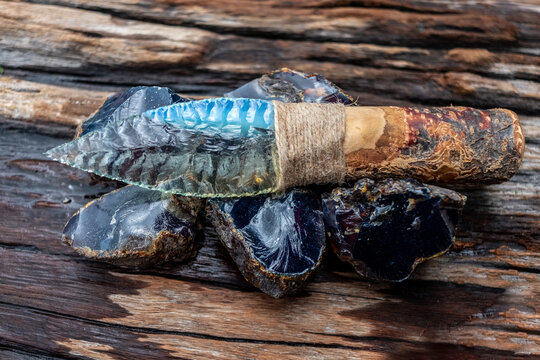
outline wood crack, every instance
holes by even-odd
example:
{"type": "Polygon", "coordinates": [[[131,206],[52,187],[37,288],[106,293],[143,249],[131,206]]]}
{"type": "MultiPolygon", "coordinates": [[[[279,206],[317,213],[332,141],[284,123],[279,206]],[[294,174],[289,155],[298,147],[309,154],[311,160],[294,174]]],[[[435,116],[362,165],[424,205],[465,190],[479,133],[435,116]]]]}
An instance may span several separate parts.
{"type": "Polygon", "coordinates": [[[312,347],[332,349],[363,350],[369,350],[373,347],[365,347],[349,346],[333,343],[321,343],[286,341],[266,340],[241,337],[224,337],[207,334],[191,332],[164,330],[151,328],[131,326],[89,319],[48,310],[0,301],[0,305],[11,307],[21,308],[49,316],[60,317],[71,320],[105,327],[114,328],[132,331],[137,333],[146,334],[174,335],[200,339],[237,343],[263,344],[270,345],[281,345],[295,347],[312,347]]]}

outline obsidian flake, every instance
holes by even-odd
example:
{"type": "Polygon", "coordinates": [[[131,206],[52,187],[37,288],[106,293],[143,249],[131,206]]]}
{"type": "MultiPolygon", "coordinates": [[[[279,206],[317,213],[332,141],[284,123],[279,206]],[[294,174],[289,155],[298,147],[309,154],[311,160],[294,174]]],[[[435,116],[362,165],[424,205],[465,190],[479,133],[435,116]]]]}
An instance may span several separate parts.
{"type": "Polygon", "coordinates": [[[200,199],[178,197],[133,186],[126,186],[91,202],[81,209],[69,220],[64,229],[63,240],[81,255],[122,266],[145,267],[170,261],[182,261],[194,257],[197,250],[195,241],[200,229],[198,214],[203,204],[200,199]]]}
{"type": "Polygon", "coordinates": [[[330,193],[322,195],[324,217],[331,244],[336,254],[342,261],[351,263],[357,272],[364,277],[375,280],[401,281],[407,278],[420,262],[442,254],[453,244],[455,228],[466,198],[456,192],[435,186],[425,185],[414,180],[395,180],[389,179],[377,182],[363,178],[355,184],[353,188],[336,188],[330,193]]]}
{"type": "Polygon", "coordinates": [[[316,74],[309,74],[285,68],[274,71],[257,79],[253,80],[237,89],[224,95],[225,97],[238,98],[252,98],[296,103],[300,102],[319,103],[341,103],[346,105],[350,105],[354,104],[354,99],[342,91],[338,86],[327,80],[324,76],[316,74]]]}
{"type": "Polygon", "coordinates": [[[210,218],[222,242],[246,279],[264,292],[276,298],[296,293],[300,290],[306,280],[320,264],[325,248],[325,237],[322,213],[319,196],[311,191],[295,189],[280,195],[268,195],[208,201],[210,218]]]}
{"type": "Polygon", "coordinates": [[[125,119],[134,116],[139,115],[147,110],[169,105],[179,102],[189,101],[190,99],[184,98],[174,93],[170,88],[154,86],[149,87],[143,86],[137,87],[133,87],[123,92],[115,94],[108,98],[98,111],[87,120],[81,124],[79,134],[83,135],[87,133],[103,127],[113,121],[120,119],[125,119]]]}

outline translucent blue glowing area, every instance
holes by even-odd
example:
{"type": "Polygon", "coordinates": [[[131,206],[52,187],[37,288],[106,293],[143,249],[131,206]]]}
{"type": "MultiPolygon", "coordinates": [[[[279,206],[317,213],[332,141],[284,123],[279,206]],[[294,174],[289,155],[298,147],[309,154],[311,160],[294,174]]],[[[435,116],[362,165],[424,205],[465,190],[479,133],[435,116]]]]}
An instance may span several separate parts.
{"type": "Polygon", "coordinates": [[[155,121],[162,121],[181,128],[206,132],[219,133],[223,135],[230,135],[248,137],[258,134],[263,130],[274,130],[274,112],[273,105],[271,101],[257,99],[242,99],[217,98],[175,104],[150,110],[143,113],[144,116],[155,121]]]}

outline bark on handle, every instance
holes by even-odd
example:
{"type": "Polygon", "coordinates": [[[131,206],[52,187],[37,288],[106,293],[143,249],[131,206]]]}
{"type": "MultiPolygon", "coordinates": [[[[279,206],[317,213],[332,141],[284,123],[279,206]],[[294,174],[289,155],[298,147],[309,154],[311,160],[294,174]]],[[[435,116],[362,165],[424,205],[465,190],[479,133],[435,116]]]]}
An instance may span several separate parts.
{"type": "Polygon", "coordinates": [[[344,144],[348,178],[353,179],[364,177],[412,177],[425,182],[450,183],[494,183],[506,181],[517,172],[520,166],[524,149],[524,139],[517,115],[512,111],[504,109],[481,110],[463,107],[422,108],[396,107],[346,107],[346,126],[344,144]]]}

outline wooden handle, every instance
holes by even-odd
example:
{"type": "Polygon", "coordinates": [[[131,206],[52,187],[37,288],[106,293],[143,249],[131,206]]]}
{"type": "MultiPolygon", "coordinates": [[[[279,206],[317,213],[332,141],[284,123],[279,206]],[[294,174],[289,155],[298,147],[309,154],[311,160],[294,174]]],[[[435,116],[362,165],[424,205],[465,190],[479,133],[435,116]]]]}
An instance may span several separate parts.
{"type": "Polygon", "coordinates": [[[507,180],[519,170],[524,149],[524,139],[517,115],[512,111],[504,109],[480,110],[462,107],[424,108],[394,107],[346,107],[346,126],[344,144],[348,178],[353,179],[364,177],[412,177],[425,182],[450,183],[495,183],[507,180]]]}

